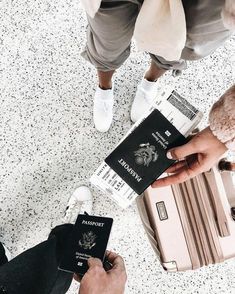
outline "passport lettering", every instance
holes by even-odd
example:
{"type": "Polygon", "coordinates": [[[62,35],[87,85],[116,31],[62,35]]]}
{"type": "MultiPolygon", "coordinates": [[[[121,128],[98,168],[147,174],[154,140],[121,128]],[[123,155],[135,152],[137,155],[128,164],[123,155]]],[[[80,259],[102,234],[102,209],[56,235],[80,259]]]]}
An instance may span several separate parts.
{"type": "Polygon", "coordinates": [[[118,160],[118,162],[137,182],[139,182],[143,179],[128,165],[130,164],[128,164],[121,158],[122,159],[118,160]]]}
{"type": "Polygon", "coordinates": [[[96,226],[103,227],[104,225],[104,223],[95,222],[83,220],[82,223],[83,224],[87,225],[96,226]]]}

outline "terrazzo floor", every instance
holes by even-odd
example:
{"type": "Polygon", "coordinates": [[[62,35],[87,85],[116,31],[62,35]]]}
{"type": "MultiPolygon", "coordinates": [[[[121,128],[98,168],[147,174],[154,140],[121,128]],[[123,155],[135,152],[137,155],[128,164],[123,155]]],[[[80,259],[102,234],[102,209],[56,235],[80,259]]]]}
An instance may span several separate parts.
{"type": "MultiPolygon", "coordinates": [[[[102,134],[95,130],[92,120],[92,98],[96,85],[95,70],[79,56],[85,44],[86,19],[79,2],[75,0],[18,0],[14,1],[4,0],[0,2],[0,155],[0,240],[3,240],[14,256],[45,239],[53,226],[62,217],[67,202],[74,189],[82,184],[89,184],[88,180],[99,163],[112,149],[130,127],[130,107],[138,84],[149,61],[148,55],[136,51],[134,45],[130,58],[115,75],[115,112],[113,124],[109,132],[102,134]]],[[[140,221],[135,205],[124,211],[92,186],[94,194],[94,214],[114,217],[114,223],[109,248],[121,254],[125,258],[128,275],[126,293],[157,294],[191,294],[195,293],[206,294],[235,293],[235,259],[231,260],[219,265],[211,266],[192,272],[170,274],[163,271],[148,242],[140,221]]],[[[175,83],[176,89],[204,112],[205,116],[202,125],[206,123],[208,111],[212,104],[235,80],[235,38],[233,37],[212,55],[198,62],[190,63],[188,69],[178,78],[173,79],[168,72],[160,81],[162,86],[175,83]]],[[[78,293],[78,283],[73,283],[68,293],[78,293]]]]}

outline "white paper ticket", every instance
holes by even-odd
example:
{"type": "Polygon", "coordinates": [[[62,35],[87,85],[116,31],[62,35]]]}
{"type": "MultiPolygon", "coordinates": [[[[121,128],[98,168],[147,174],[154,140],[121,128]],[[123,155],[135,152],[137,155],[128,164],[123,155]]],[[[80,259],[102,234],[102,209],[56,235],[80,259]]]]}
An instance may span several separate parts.
{"type": "Polygon", "coordinates": [[[187,137],[198,124],[201,121],[203,114],[199,111],[184,98],[179,95],[176,91],[170,89],[163,91],[160,95],[156,97],[150,110],[150,111],[155,108],[159,110],[174,126],[181,134],[187,137]]]}
{"type": "Polygon", "coordinates": [[[99,167],[90,179],[91,183],[107,195],[111,197],[115,202],[123,208],[127,208],[134,200],[138,195],[135,191],[133,191],[119,175],[114,171],[103,161],[99,167]]]}

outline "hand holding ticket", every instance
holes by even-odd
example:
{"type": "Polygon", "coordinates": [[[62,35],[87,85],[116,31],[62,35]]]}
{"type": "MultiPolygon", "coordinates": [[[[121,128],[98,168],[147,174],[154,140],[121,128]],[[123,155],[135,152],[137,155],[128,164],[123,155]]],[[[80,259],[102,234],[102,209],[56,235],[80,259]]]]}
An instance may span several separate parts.
{"type": "Polygon", "coordinates": [[[187,142],[186,138],[197,125],[200,121],[202,117],[202,113],[200,112],[186,100],[174,91],[164,91],[155,101],[148,113],[139,121],[135,124],[119,144],[100,166],[91,178],[91,182],[96,186],[114,199],[121,207],[125,208],[131,204],[136,197],[142,193],[150,185],[168,168],[176,161],[166,158],[167,150],[177,146],[183,145],[187,142]]]}

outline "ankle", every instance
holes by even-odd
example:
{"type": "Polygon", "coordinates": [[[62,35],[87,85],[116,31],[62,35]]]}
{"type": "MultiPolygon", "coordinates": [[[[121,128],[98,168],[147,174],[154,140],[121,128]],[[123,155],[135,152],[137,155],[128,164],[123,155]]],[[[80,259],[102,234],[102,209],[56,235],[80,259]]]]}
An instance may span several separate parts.
{"type": "Polygon", "coordinates": [[[144,79],[150,82],[156,82],[158,78],[158,75],[155,74],[149,71],[147,71],[144,76],[144,79]]]}
{"type": "Polygon", "coordinates": [[[114,73],[114,70],[105,72],[101,71],[98,70],[97,72],[99,84],[99,87],[103,90],[107,90],[112,88],[112,77],[114,73]]]}
{"type": "Polygon", "coordinates": [[[149,81],[152,82],[156,82],[158,79],[159,78],[166,72],[166,70],[157,66],[152,60],[150,66],[148,69],[145,74],[144,78],[149,81]]]}
{"type": "Polygon", "coordinates": [[[108,90],[112,89],[112,82],[108,83],[99,83],[99,88],[103,90],[108,90]]]}

